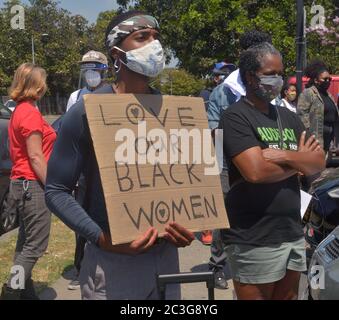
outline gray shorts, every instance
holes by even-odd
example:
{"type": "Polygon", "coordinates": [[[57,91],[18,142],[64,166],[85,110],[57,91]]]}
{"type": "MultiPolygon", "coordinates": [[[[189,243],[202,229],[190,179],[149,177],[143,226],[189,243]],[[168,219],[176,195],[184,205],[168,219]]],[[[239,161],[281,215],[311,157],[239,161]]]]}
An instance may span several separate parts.
{"type": "MultiPolygon", "coordinates": [[[[157,286],[157,275],[170,274],[179,273],[178,249],[165,240],[160,244],[155,245],[152,249],[145,253],[135,256],[107,252],[90,243],[86,244],[84,256],[81,266],[80,273],[80,279],[82,298],[84,300],[157,300],[160,298],[157,286]]],[[[176,284],[167,285],[166,296],[166,300],[180,300],[180,286],[176,284]]]]}
{"type": "Polygon", "coordinates": [[[226,246],[226,251],[229,265],[233,279],[239,283],[248,284],[263,284],[276,282],[284,278],[287,270],[291,270],[301,272],[306,271],[306,262],[305,239],[303,238],[293,242],[288,242],[273,246],[265,247],[261,247],[239,244],[234,244],[226,246]]]}

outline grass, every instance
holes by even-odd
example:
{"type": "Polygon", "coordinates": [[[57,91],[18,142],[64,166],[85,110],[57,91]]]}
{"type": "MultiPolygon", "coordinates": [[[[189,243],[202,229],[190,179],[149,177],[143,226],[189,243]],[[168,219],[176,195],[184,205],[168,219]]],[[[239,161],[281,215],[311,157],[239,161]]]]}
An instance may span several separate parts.
{"type": "MultiPolygon", "coordinates": [[[[58,219],[53,215],[52,220],[51,231],[47,253],[39,259],[33,270],[33,279],[35,283],[37,292],[39,293],[59,279],[64,272],[72,268],[75,246],[75,237],[73,232],[58,219]]],[[[12,263],[16,242],[17,236],[14,235],[5,241],[0,243],[0,284],[5,283],[7,281],[12,263]]]]}

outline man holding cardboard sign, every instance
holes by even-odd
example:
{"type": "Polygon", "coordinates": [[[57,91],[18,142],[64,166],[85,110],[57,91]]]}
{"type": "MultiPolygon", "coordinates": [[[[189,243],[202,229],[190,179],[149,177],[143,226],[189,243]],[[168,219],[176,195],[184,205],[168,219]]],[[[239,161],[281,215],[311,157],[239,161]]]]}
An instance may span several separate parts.
{"type": "Polygon", "coordinates": [[[156,227],[160,235],[166,237],[166,226],[169,221],[177,222],[192,231],[199,231],[209,228],[217,228],[221,225],[226,226],[226,216],[220,182],[216,175],[208,175],[202,162],[206,163],[206,155],[212,144],[201,99],[196,98],[144,95],[91,95],[84,98],[86,111],[101,176],[109,219],[112,242],[118,244],[132,241],[150,227],[156,227]],[[133,110],[139,110],[138,116],[142,121],[135,122],[137,113],[129,115],[131,105],[133,110]],[[204,142],[204,127],[206,131],[204,142]]]}
{"type": "MultiPolygon", "coordinates": [[[[174,101],[156,94],[148,85],[149,79],[162,71],[164,66],[164,55],[159,39],[159,27],[156,19],[141,12],[126,12],[113,19],[107,30],[106,41],[110,56],[114,61],[117,81],[114,85],[102,88],[75,105],[65,117],[49,164],[46,191],[46,201],[50,209],[70,227],[88,240],[80,276],[82,299],[159,299],[156,287],[156,274],[179,273],[179,268],[177,247],[188,246],[194,239],[193,233],[210,220],[218,228],[227,224],[225,210],[220,204],[221,188],[215,182],[219,177],[205,177],[201,167],[192,163],[181,164],[158,161],[157,156],[169,154],[158,149],[152,153],[154,142],[149,131],[147,135],[136,132],[146,126],[162,129],[163,133],[156,133],[164,147],[170,130],[196,126],[199,133],[203,125],[202,119],[194,119],[187,101],[180,100],[174,101]],[[86,213],[70,196],[80,172],[84,173],[88,190],[87,194],[88,208],[86,213]],[[134,143],[122,143],[121,137],[131,138],[134,143]]],[[[177,285],[168,286],[167,299],[180,299],[180,291],[177,285]]],[[[166,145],[173,148],[174,142],[166,145]]]]}

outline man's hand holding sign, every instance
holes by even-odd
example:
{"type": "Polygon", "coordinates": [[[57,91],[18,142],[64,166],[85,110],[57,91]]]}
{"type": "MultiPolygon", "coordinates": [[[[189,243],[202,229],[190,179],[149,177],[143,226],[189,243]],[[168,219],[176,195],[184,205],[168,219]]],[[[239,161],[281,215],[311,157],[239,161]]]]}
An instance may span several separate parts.
{"type": "MultiPolygon", "coordinates": [[[[134,255],[139,254],[145,252],[151,248],[155,244],[158,237],[158,232],[153,226],[144,234],[136,240],[130,243],[117,245],[112,245],[112,241],[110,236],[108,234],[102,233],[98,243],[99,247],[107,251],[124,254],[134,255]]],[[[178,247],[185,247],[190,245],[195,238],[194,234],[176,223],[171,223],[166,229],[167,232],[164,236],[165,239],[171,242],[178,247]]]]}

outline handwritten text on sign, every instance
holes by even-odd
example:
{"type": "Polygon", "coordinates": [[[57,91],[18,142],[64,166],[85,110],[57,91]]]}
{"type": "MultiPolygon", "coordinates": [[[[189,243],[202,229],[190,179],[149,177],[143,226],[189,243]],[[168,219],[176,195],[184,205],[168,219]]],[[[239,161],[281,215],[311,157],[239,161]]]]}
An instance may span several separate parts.
{"type": "Polygon", "coordinates": [[[219,176],[218,174],[210,175],[206,174],[206,167],[215,165],[211,152],[213,148],[210,135],[204,133],[207,128],[207,121],[203,101],[198,98],[194,98],[146,95],[85,95],[85,103],[86,111],[100,172],[105,198],[113,244],[125,243],[134,240],[152,226],[156,227],[160,234],[164,233],[165,226],[171,221],[175,221],[192,231],[200,231],[208,229],[224,228],[228,226],[219,176]],[[208,146],[207,153],[203,146],[208,146]]]}

